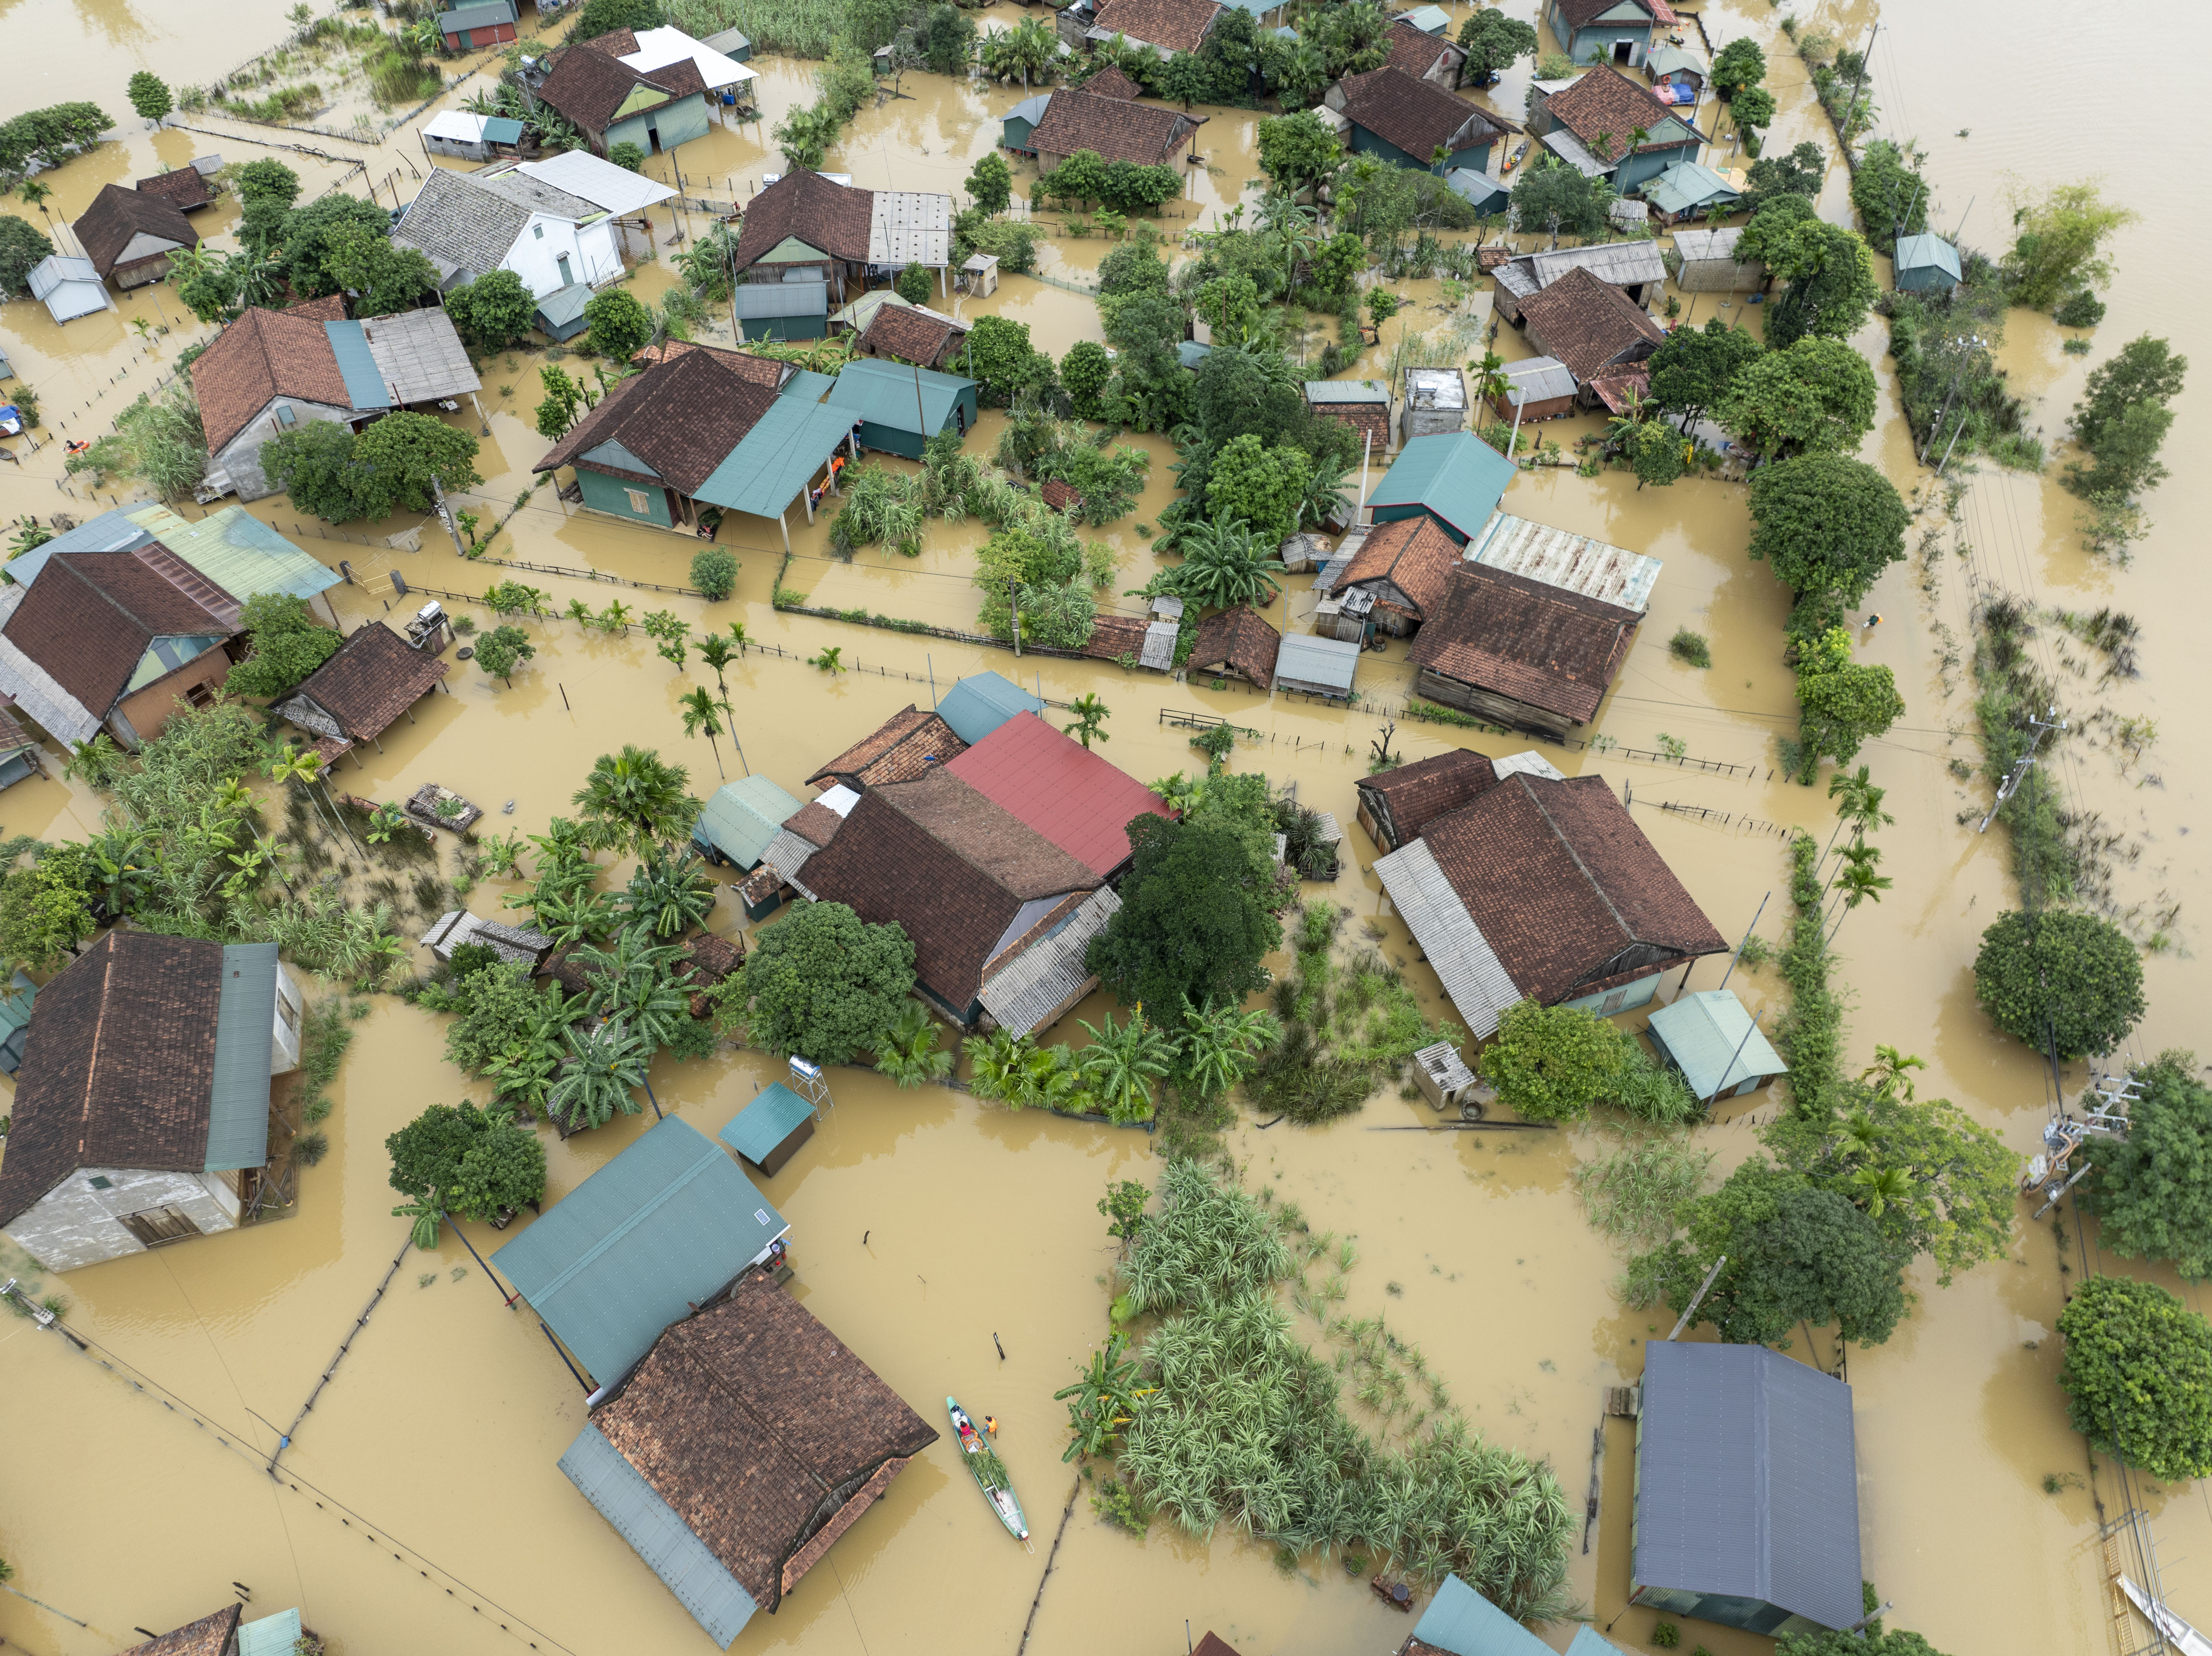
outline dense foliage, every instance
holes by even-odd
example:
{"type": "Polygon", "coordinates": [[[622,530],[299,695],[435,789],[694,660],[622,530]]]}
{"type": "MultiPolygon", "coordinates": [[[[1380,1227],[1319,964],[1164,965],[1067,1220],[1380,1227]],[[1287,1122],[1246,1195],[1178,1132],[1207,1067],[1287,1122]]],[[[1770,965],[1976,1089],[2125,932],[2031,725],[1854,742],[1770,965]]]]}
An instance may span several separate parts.
{"type": "Polygon", "coordinates": [[[465,1101],[457,1107],[437,1104],[386,1139],[392,1163],[389,1183],[402,1195],[434,1201],[447,1210],[474,1220],[487,1220],[538,1201],[545,1190],[545,1154],[540,1140],[502,1113],[487,1112],[465,1101]]]}
{"type": "Polygon", "coordinates": [[[2066,1344],[2059,1384],[2067,1395],[2069,1418],[2101,1454],[2112,1454],[2163,1481],[2179,1483],[2212,1474],[2212,1325],[2155,1284],[2101,1275],[2082,1282],[2057,1319],[2066,1344]]]}
{"type": "Polygon", "coordinates": [[[2055,1051],[2061,1059],[2110,1052],[2145,1015],[2140,952],[2116,925],[2100,916],[2071,910],[2004,913],[1984,931],[1974,968],[1976,992],[1984,1010],[1999,1028],[2039,1052],[2055,1051]]]}
{"type": "Polygon", "coordinates": [[[287,594],[262,593],[249,597],[242,609],[237,627],[250,640],[251,654],[231,669],[224,686],[230,693],[272,699],[289,691],[335,653],[343,640],[340,633],[317,622],[303,600],[287,594]]]}
{"type": "Polygon", "coordinates": [[[2129,1127],[2124,1137],[2092,1137],[2081,1149],[2095,1171],[2076,1191],[2076,1204],[2100,1220],[2099,1243],[2120,1257],[2168,1261],[2188,1281],[2212,1279],[2212,1094],[2197,1080],[2195,1054],[2171,1051],[2130,1071],[2140,1089],[2129,1108],[2129,1127]]]}
{"type": "Polygon", "coordinates": [[[1146,814],[1127,825],[1134,860],[1121,889],[1121,907],[1090,944],[1087,965],[1124,1002],[1170,1009],[1218,1002],[1233,1004],[1268,981],[1262,961],[1281,943],[1281,927],[1267,907],[1267,887],[1253,866],[1245,844],[1229,828],[1178,822],[1146,814]]]}
{"type": "Polygon", "coordinates": [[[817,902],[803,905],[760,931],[744,965],[714,992],[716,1026],[729,1035],[780,1054],[798,1054],[822,1065],[848,1063],[860,1052],[875,1051],[889,1040],[915,984],[913,943],[896,925],[869,925],[842,903],[817,902]]]}

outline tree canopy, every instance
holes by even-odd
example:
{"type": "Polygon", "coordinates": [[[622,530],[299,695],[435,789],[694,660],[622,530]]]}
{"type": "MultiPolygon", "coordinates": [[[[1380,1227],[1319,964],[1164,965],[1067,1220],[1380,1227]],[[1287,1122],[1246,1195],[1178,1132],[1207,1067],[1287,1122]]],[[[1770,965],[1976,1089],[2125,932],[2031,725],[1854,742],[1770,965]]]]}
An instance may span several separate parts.
{"type": "Polygon", "coordinates": [[[1801,708],[1801,760],[1798,780],[1810,785],[1822,755],[1848,764],[1866,741],[1884,734],[1905,711],[1891,667],[1853,661],[1850,632],[1839,626],[1831,626],[1812,639],[1802,640],[1796,688],[1801,708]]]}
{"type": "Polygon", "coordinates": [[[1234,1004],[1268,981],[1262,961],[1281,944],[1281,926],[1266,906],[1267,891],[1239,834],[1223,828],[1176,822],[1146,814],[1127,827],[1135,857],[1121,891],[1122,906],[1090,945],[1087,964],[1125,1004],[1151,1004],[1161,1017],[1190,1005],[1234,1004]]]}
{"type": "Polygon", "coordinates": [[[804,904],[755,933],[754,949],[743,966],[714,991],[717,1027],[780,1054],[798,1054],[820,1065],[848,1063],[861,1052],[878,1051],[889,1041],[915,983],[914,944],[896,925],[867,925],[847,905],[826,901],[804,904]]]}
{"type": "Polygon", "coordinates": [[[1756,40],[1747,35],[1728,41],[1715,55],[1712,68],[1712,80],[1716,90],[1723,99],[1732,98],[1739,88],[1759,85],[1764,79],[1767,66],[1764,52],[1756,40]]]}
{"type": "Polygon", "coordinates": [[[55,252],[52,242],[42,232],[18,215],[0,215],[0,294],[13,295],[27,291],[27,275],[31,269],[55,252]]]}
{"type": "Polygon", "coordinates": [[[2067,1395],[2069,1419],[2100,1454],[2112,1454],[2166,1483],[2183,1483],[2212,1474],[2212,1325],[2155,1283],[2099,1275],[2080,1283],[2057,1321],[2066,1344],[2059,1384],[2067,1395]]]}
{"type": "Polygon", "coordinates": [[[458,1107],[435,1105],[386,1139],[392,1163],[389,1181],[395,1191],[420,1201],[434,1199],[447,1211],[477,1220],[494,1219],[502,1210],[519,1209],[543,1198],[545,1181],[545,1154],[539,1138],[505,1116],[489,1113],[465,1101],[458,1107]]]}
{"type": "Polygon", "coordinates": [[[1650,358],[1650,397],[1662,408],[1680,416],[1684,431],[1721,403],[1741,368],[1763,353],[1764,346],[1749,333],[1712,317],[1702,328],[1680,327],[1672,331],[1650,358]]]}
{"type": "Polygon", "coordinates": [[[1765,332],[1771,347],[1784,348],[1808,335],[1840,340],[1855,332],[1865,321],[1881,290],[1874,275],[1870,250],[1858,233],[1820,220],[1809,197],[1788,192],[1761,202],[1747,225],[1739,243],[1738,257],[1764,262],[1776,279],[1787,282],[1770,307],[1765,332]]]}
{"type": "Polygon", "coordinates": [[[1261,119],[1258,128],[1258,152],[1261,167],[1280,190],[1295,192],[1327,179],[1337,167],[1343,151],[1334,131],[1313,112],[1310,110],[1261,119]]]}
{"type": "Polygon", "coordinates": [[[2015,191],[2011,201],[2017,238],[2002,266],[2014,303],[2033,309],[2045,309],[2075,290],[2102,288],[2112,275],[2105,245],[2116,232],[2138,221],[2138,213],[2105,199],[2100,180],[2094,179],[2051,186],[2040,197],[2015,191]]]}
{"type": "Polygon", "coordinates": [[[2195,1053],[2172,1051],[2130,1071],[2142,1090],[2129,1107],[2129,1127],[2125,1137],[2090,1137],[2081,1149],[2095,1169],[2076,1191],[2078,1204],[2100,1219],[2099,1243],[2121,1257],[2170,1261],[2183,1277],[2195,1282],[2212,1278],[2212,1093],[2198,1082],[2195,1053]]]}
{"type": "Polygon", "coordinates": [[[1505,70],[1520,58],[1534,54],[1540,43],[1535,27],[1493,7],[1474,10],[1461,26],[1456,42],[1468,53],[1463,72],[1480,84],[1505,70]]]}
{"type": "Polygon", "coordinates": [[[1871,367],[1841,340],[1804,336],[1785,349],[1769,349],[1741,365],[1712,412],[1723,428],[1768,457],[1850,451],[1873,427],[1875,408],[1875,382],[1871,367]]]}
{"type": "Polygon", "coordinates": [[[492,271],[448,293],[445,306],[459,332],[477,351],[488,353],[505,349],[526,336],[534,324],[536,300],[518,274],[504,269],[492,271]]]}
{"type": "Polygon", "coordinates": [[[2112,1052],[2145,1014],[2140,952],[2117,925],[2102,916],[2069,910],[2004,913],[1984,931],[1974,968],[1978,999],[1997,1027],[2040,1053],[2055,1046],[2061,1059],[2112,1052]]]}
{"type": "Polygon", "coordinates": [[[1511,205],[1515,226],[1527,234],[1553,232],[1589,239],[1605,234],[1616,194],[1603,178],[1589,178],[1545,151],[1540,151],[1511,186],[1511,205]]]}
{"type": "Polygon", "coordinates": [[[1578,1120],[1599,1099],[1607,1096],[1629,1061],[1626,1042],[1610,1023],[1585,1010],[1544,1005],[1526,998],[1504,1012],[1495,1038],[1485,1046],[1477,1061],[1480,1073],[1498,1089],[1500,1100],[1526,1119],[1542,1121],[1578,1120]]]}
{"type": "Polygon", "coordinates": [[[1920,153],[1879,137],[1870,142],[1860,154],[1851,178],[1850,194],[1871,245],[1886,255],[1893,254],[1899,237],[1920,234],[1927,228],[1929,190],[1919,168],[1920,153]]]}
{"type": "Polygon", "coordinates": [[[1818,197],[1825,179],[1826,156],[1819,145],[1807,140],[1785,154],[1763,155],[1752,162],[1747,178],[1747,188],[1740,204],[1755,215],[1765,204],[1778,197],[1793,195],[1809,199],[1818,197]]]}
{"type": "Polygon", "coordinates": [[[1769,561],[1784,584],[1800,595],[1833,591],[1843,604],[1857,603],[1888,565],[1905,557],[1904,536],[1909,515],[1893,485],[1881,471],[1857,460],[1834,454],[1808,454],[1762,468],[1753,475],[1749,506],[1754,526],[1747,551],[1750,558],[1769,561]]]}
{"type": "Polygon", "coordinates": [[[594,294],[585,305],[590,348],[621,365],[627,365],[633,355],[652,338],[654,326],[651,313],[634,294],[621,288],[610,288],[594,294]]]}
{"type": "Polygon", "coordinates": [[[2188,359],[2172,352],[2167,341],[2145,334],[2124,345],[2118,355],[2091,371],[2071,415],[2071,434],[2090,458],[2088,463],[2070,462],[2064,471],[2067,486],[2084,496],[2109,493],[2130,498],[2165,478],[2167,469],[2155,458],[2174,417],[2168,403],[2183,389],[2188,359]]]}
{"type": "Polygon", "coordinates": [[[343,635],[316,621],[303,600],[288,594],[262,593],[251,596],[242,607],[238,628],[251,639],[252,654],[231,668],[224,687],[230,693],[267,698],[284,695],[339,649],[343,635]]]}
{"type": "Polygon", "coordinates": [[[384,503],[384,509],[363,513],[374,517],[386,516],[394,503],[411,511],[428,511],[434,506],[433,482],[449,490],[465,489],[482,482],[472,464],[479,450],[479,439],[432,416],[404,412],[392,413],[369,425],[354,440],[353,458],[362,472],[374,480],[374,488],[384,503]]]}

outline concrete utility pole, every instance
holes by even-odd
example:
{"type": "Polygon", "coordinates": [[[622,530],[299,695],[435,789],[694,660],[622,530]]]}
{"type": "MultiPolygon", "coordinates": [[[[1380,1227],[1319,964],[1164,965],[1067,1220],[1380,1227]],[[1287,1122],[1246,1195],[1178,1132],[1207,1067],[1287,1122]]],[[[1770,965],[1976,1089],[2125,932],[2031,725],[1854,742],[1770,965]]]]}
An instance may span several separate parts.
{"type": "Polygon", "coordinates": [[[2055,705],[2049,708],[2044,719],[2031,719],[2029,722],[2035,733],[2027,753],[2016,761],[1999,786],[1990,810],[1978,826],[1977,834],[1984,832],[1999,809],[2011,796],[2029,769],[2036,763],[2037,749],[2045,735],[2053,731],[2063,731],[2069,728],[2067,722],[2057,719],[2057,709],[2055,705]]]}

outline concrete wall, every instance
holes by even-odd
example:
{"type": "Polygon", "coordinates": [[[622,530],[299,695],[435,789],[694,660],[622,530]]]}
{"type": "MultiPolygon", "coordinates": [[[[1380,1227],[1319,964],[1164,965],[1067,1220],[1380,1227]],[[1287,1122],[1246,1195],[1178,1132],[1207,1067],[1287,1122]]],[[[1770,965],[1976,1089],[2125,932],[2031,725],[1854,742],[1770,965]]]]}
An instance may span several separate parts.
{"type": "Polygon", "coordinates": [[[204,687],[211,695],[222,689],[232,664],[227,652],[219,645],[204,652],[185,666],[126,696],[109,716],[110,727],[129,745],[155,736],[174,714],[189,705],[185,695],[195,686],[204,687]]]}
{"type": "Polygon", "coordinates": [[[696,94],[635,113],[611,124],[604,134],[601,154],[608,154],[621,143],[633,143],[648,154],[668,149],[707,135],[711,123],[703,94],[696,94]]]}
{"type": "Polygon", "coordinates": [[[8,1234],[46,1269],[59,1272],[147,1250],[119,1221],[122,1216],[173,1206],[185,1214],[205,1234],[235,1228],[240,1203],[220,1174],[89,1168],[76,1172],[8,1227],[8,1234]],[[91,1182],[95,1176],[109,1180],[109,1189],[95,1189],[91,1182]]]}
{"type": "Polygon", "coordinates": [[[280,427],[274,422],[278,407],[290,407],[297,422],[327,421],[349,424],[355,416],[353,409],[307,403],[296,398],[283,397],[261,411],[226,447],[213,457],[215,463],[228,473],[241,502],[259,500],[276,492],[264,476],[258,457],[263,446],[283,431],[297,428],[280,427]]]}
{"type": "Polygon", "coordinates": [[[1559,14],[1555,0],[1548,0],[1542,11],[1542,21],[1567,53],[1579,64],[1595,61],[1622,62],[1627,66],[1641,66],[1647,53],[1653,28],[1649,18],[1640,22],[1595,23],[1578,31],[1571,31],[1559,14]],[[1616,59],[1615,47],[1625,42],[1632,48],[1625,59],[1616,59]]]}
{"type": "Polygon", "coordinates": [[[675,526],[666,489],[661,486],[636,484],[580,466],[575,471],[583,494],[583,506],[631,521],[648,523],[665,529],[675,526]],[[639,511],[630,497],[634,492],[642,497],[646,509],[639,511]]]}
{"type": "Polygon", "coordinates": [[[503,267],[519,275],[534,298],[543,298],[572,281],[595,286],[620,275],[623,268],[614,237],[613,221],[605,218],[580,228],[567,220],[535,213],[503,261],[503,267]],[[569,276],[564,280],[558,261],[564,256],[569,260],[569,276]]]}

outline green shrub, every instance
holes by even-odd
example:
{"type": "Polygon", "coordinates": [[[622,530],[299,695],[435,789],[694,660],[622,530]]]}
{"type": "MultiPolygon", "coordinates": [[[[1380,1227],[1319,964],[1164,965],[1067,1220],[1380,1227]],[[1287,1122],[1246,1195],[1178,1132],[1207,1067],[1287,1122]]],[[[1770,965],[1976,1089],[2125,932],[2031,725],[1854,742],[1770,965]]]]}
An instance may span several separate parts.
{"type": "Polygon", "coordinates": [[[2067,1344],[2059,1382],[2068,1398],[2069,1418],[2100,1455],[2112,1454],[2166,1483],[2184,1483],[2212,1473],[2212,1325],[2160,1286],[2126,1277],[2095,1277],[2080,1285],[2057,1321],[2067,1344]]]}
{"type": "Polygon", "coordinates": [[[732,591],[740,565],[732,554],[719,547],[710,545],[694,555],[690,567],[690,583],[711,600],[726,599],[732,591]]]}
{"type": "Polygon", "coordinates": [[[2054,310],[2054,319],[2062,326],[2093,328],[2104,319],[2107,308],[2106,303],[2093,292],[2084,289],[2071,295],[2060,302],[2054,310]]]}
{"type": "Polygon", "coordinates": [[[1711,662],[1708,641],[1704,635],[1685,626],[1677,629],[1669,641],[1669,652],[1677,659],[1694,667],[1706,669],[1711,667],[1711,662]]]}

